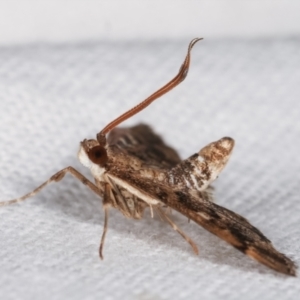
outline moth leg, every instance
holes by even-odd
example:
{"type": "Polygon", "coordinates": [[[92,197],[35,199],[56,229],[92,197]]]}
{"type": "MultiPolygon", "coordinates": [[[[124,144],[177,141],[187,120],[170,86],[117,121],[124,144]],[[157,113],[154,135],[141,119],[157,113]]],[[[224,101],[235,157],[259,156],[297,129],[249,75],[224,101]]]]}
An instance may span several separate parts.
{"type": "Polygon", "coordinates": [[[153,208],[151,204],[149,205],[151,218],[153,218],[154,217],[153,208]]]}
{"type": "Polygon", "coordinates": [[[0,202],[0,206],[4,206],[12,204],[21,202],[32,196],[36,195],[39,192],[45,187],[52,182],[57,182],[61,180],[68,172],[82,183],[90,188],[93,192],[102,197],[103,196],[103,192],[94,184],[90,181],[88,179],[75,169],[73,167],[69,166],[59,171],[49,178],[48,180],[38,187],[31,192],[19,198],[14,199],[3,202],[0,202]]]}
{"type": "Polygon", "coordinates": [[[112,186],[114,191],[116,192],[116,199],[114,199],[114,197],[107,198],[111,200],[112,200],[113,204],[115,205],[112,205],[122,211],[123,214],[130,218],[132,215],[132,213],[127,204],[126,199],[124,199],[124,198],[118,187],[113,180],[112,180],[108,177],[106,177],[110,184],[110,186],[112,186]]]}
{"type": "Polygon", "coordinates": [[[105,215],[104,222],[103,232],[102,235],[99,250],[99,255],[102,260],[103,260],[103,252],[104,244],[108,226],[108,218],[109,208],[109,204],[111,200],[111,188],[109,184],[107,183],[105,183],[103,200],[104,210],[105,215]]]}
{"type": "Polygon", "coordinates": [[[191,246],[195,254],[198,255],[199,253],[198,247],[196,245],[191,238],[186,235],[169,217],[158,207],[157,208],[158,214],[170,224],[174,230],[178,232],[191,246]]]}
{"type": "Polygon", "coordinates": [[[104,207],[105,217],[104,222],[104,226],[102,235],[99,249],[99,255],[102,260],[104,259],[103,255],[103,251],[105,239],[107,231],[108,225],[108,214],[109,210],[108,207],[104,207]]]}

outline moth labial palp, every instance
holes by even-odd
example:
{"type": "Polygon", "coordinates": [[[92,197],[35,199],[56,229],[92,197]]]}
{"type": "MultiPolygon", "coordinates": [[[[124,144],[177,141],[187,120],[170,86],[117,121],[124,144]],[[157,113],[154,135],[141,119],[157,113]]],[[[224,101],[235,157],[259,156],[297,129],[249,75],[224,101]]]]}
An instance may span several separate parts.
{"type": "Polygon", "coordinates": [[[150,208],[151,214],[155,212],[186,240],[198,255],[198,249],[195,243],[175,224],[164,210],[165,207],[175,210],[227,242],[250,257],[279,272],[296,277],[296,266],[293,261],[283,254],[277,251],[269,240],[243,217],[213,202],[211,183],[215,180],[227,163],[234,147],[234,142],[232,138],[226,137],[211,143],[185,160],[181,160],[177,152],[166,144],[149,126],[141,124],[128,128],[120,128],[116,126],[145,108],[155,100],[171,90],[184,80],[188,73],[190,62],[190,54],[193,47],[201,38],[196,38],[191,41],[188,47],[187,54],[177,75],[164,86],[143,101],[114,120],[98,133],[95,139],[86,139],[81,142],[78,157],[81,163],[90,170],[96,183],[93,183],[72,167],[68,167],[54,174],[51,178],[31,192],[19,198],[0,203],[0,206],[21,202],[37,193],[51,182],[59,182],[68,172],[103,199],[103,205],[105,214],[104,227],[99,249],[99,255],[103,259],[103,248],[108,225],[108,214],[110,206],[118,209],[126,217],[136,219],[142,218],[145,208],[150,208]]]}

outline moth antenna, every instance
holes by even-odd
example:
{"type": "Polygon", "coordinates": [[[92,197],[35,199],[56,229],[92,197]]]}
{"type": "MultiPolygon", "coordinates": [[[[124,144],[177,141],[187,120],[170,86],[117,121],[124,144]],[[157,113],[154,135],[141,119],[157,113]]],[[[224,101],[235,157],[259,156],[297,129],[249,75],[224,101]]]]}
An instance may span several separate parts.
{"type": "Polygon", "coordinates": [[[110,123],[99,133],[98,132],[97,138],[100,143],[105,141],[105,135],[114,128],[122,122],[141,111],[149,105],[155,100],[168,92],[182,82],[186,77],[188,73],[190,62],[190,54],[191,50],[195,44],[204,38],[194,38],[190,43],[188,47],[188,51],[184,61],[180,69],[178,74],[169,82],[147,98],[143,101],[117,118],[110,123]]]}

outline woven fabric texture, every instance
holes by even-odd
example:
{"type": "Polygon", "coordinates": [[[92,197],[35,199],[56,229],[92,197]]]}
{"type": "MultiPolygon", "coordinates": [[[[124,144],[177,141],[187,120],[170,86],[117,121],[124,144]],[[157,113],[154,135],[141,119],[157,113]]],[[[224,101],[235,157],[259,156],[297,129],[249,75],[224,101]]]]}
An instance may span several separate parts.
{"type": "MultiPolygon", "coordinates": [[[[0,208],[0,299],[134,299],[138,300],[173,299],[300,299],[300,279],[281,275],[250,259],[227,244],[178,214],[173,213],[173,219],[199,246],[200,253],[197,257],[186,242],[156,215],[153,220],[147,210],[143,220],[138,221],[126,219],[117,211],[111,211],[103,261],[98,258],[98,248],[104,220],[100,199],[79,182],[69,175],[60,182],[49,186],[36,196],[21,204],[0,208]]],[[[300,158],[299,154],[300,118],[300,39],[265,40],[203,40],[193,48],[191,68],[187,80],[178,87],[124,124],[128,126],[141,122],[149,124],[185,158],[196,152],[205,145],[224,136],[231,136],[237,141],[231,160],[214,185],[216,202],[246,217],[272,241],[278,250],[300,263],[300,158]]],[[[85,138],[92,138],[110,121],[152,93],[176,74],[186,53],[188,40],[184,41],[111,43],[105,42],[68,45],[50,45],[44,44],[0,48],[0,200],[7,200],[27,193],[64,167],[72,165],[90,179],[90,173],[76,159],[79,142],[85,138]]]]}

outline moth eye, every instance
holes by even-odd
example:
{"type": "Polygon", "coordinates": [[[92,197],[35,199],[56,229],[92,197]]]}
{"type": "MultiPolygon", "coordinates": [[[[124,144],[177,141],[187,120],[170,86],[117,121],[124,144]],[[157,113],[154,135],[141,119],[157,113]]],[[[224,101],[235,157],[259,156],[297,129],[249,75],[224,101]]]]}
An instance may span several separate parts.
{"type": "Polygon", "coordinates": [[[101,166],[104,166],[106,163],[108,159],[107,155],[107,151],[102,146],[98,145],[89,150],[88,155],[89,158],[92,162],[101,166]]]}

